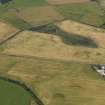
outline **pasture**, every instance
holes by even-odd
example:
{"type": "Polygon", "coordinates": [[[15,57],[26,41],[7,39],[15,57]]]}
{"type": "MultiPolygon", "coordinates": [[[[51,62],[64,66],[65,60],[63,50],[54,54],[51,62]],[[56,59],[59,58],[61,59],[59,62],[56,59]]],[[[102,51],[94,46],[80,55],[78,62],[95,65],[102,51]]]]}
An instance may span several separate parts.
{"type": "MultiPolygon", "coordinates": [[[[94,26],[98,26],[98,27],[102,25],[103,23],[104,25],[105,19],[104,13],[103,11],[99,5],[95,2],[89,2],[85,3],[86,2],[82,3],[78,3],[68,4],[59,5],[55,6],[55,7],[57,11],[58,12],[67,19],[69,19],[80,22],[87,24],[94,25],[94,26]]],[[[72,0],[74,1],[76,0],[72,0]]]]}
{"type": "Polygon", "coordinates": [[[71,4],[74,3],[84,3],[85,2],[86,3],[91,1],[89,0],[47,0],[48,2],[49,3],[55,5],[70,4],[71,2],[71,4]]]}
{"type": "Polygon", "coordinates": [[[44,0],[14,0],[10,2],[3,5],[0,5],[0,19],[9,23],[20,29],[26,29],[32,27],[32,25],[23,19],[19,18],[17,15],[18,13],[24,9],[33,8],[31,7],[43,6],[48,5],[46,1],[44,0]]]}
{"type": "Polygon", "coordinates": [[[11,7],[20,8],[24,9],[22,8],[26,8],[34,6],[42,6],[40,5],[44,6],[42,5],[47,5],[47,4],[46,0],[14,0],[10,1],[10,2],[5,4],[5,5],[0,5],[1,7],[5,7],[6,4],[6,6],[11,7]]]}
{"type": "Polygon", "coordinates": [[[96,26],[101,26],[104,24],[105,20],[104,12],[101,7],[101,6],[94,2],[87,0],[52,0],[19,0],[15,0],[3,5],[0,5],[0,19],[4,20],[9,23],[14,25],[16,27],[22,29],[28,29],[35,26],[40,25],[51,22],[59,21],[65,18],[66,19],[70,19],[82,22],[88,24],[96,26]],[[58,5],[50,5],[54,3],[56,4],[60,4],[58,5]]]}
{"type": "Polygon", "coordinates": [[[21,10],[21,12],[17,14],[18,16],[19,17],[25,21],[33,25],[33,26],[49,23],[50,22],[59,21],[63,19],[63,17],[57,12],[56,11],[53,7],[49,6],[37,6],[39,7],[34,7],[26,9],[21,10]]]}
{"type": "Polygon", "coordinates": [[[0,105],[30,105],[31,97],[29,93],[25,91],[22,87],[19,86],[8,82],[0,79],[0,105]]]}

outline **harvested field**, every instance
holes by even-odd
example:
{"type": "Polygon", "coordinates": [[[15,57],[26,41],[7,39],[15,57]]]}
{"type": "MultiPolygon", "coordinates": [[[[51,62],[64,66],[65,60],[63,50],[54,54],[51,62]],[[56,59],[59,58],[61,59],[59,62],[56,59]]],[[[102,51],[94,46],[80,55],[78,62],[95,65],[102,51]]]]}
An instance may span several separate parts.
{"type": "Polygon", "coordinates": [[[105,49],[99,48],[97,49],[95,48],[79,47],[72,46],[65,44],[64,43],[60,37],[50,34],[41,33],[28,31],[25,31],[21,33],[13,39],[4,44],[2,47],[4,46],[3,50],[2,51],[3,54],[7,54],[21,56],[41,57],[43,58],[50,59],[54,59],[70,61],[77,61],[91,63],[105,63],[105,49]]]}
{"type": "Polygon", "coordinates": [[[52,34],[60,37],[64,43],[68,45],[81,46],[93,48],[97,48],[98,47],[96,43],[91,39],[80,35],[72,34],[68,33],[63,31],[54,24],[50,23],[52,24],[43,25],[38,27],[34,27],[30,29],[31,31],[36,32],[34,31],[38,32],[52,34]]]}
{"type": "MultiPolygon", "coordinates": [[[[27,85],[32,86],[33,90],[36,90],[34,92],[37,93],[38,97],[40,98],[40,100],[42,100],[43,103],[44,103],[44,105],[81,105],[81,104],[87,104],[88,105],[96,105],[97,104],[99,105],[104,105],[104,101],[105,101],[104,96],[105,96],[105,92],[103,91],[105,87],[104,83],[105,81],[95,71],[92,70],[91,66],[86,64],[82,64],[82,63],[75,63],[75,62],[63,62],[54,60],[45,60],[45,59],[39,59],[39,58],[36,58],[36,59],[25,59],[25,58],[19,58],[19,57],[9,57],[9,56],[3,56],[3,55],[0,55],[1,60],[0,60],[0,67],[2,66],[2,63],[4,65],[4,67],[7,67],[4,69],[4,71],[0,68],[0,71],[6,75],[11,76],[11,78],[15,77],[20,80],[25,82],[27,85]],[[31,75],[34,76],[32,80],[30,80],[30,78],[25,79],[26,75],[29,76],[31,75]],[[2,60],[4,60],[5,59],[6,62],[3,63],[2,60]],[[8,72],[4,72],[4,71],[7,71],[7,69],[6,68],[8,68],[8,72]],[[25,74],[25,75],[21,76],[21,72],[22,74],[25,74]],[[16,63],[13,63],[13,61],[16,63]],[[16,73],[18,74],[16,75],[16,73]]],[[[23,103],[22,105],[24,105],[23,103]]]]}
{"type": "Polygon", "coordinates": [[[87,25],[79,23],[74,21],[69,20],[65,20],[67,21],[64,21],[60,23],[57,24],[57,26],[61,29],[66,32],[75,34],[90,38],[94,40],[98,45],[100,48],[105,48],[105,30],[103,29],[97,28],[87,25]]]}
{"type": "Polygon", "coordinates": [[[60,14],[56,12],[57,11],[52,8],[54,7],[48,6],[41,6],[37,7],[34,7],[22,10],[19,14],[18,12],[18,16],[29,23],[35,26],[36,25],[38,25],[46,23],[56,21],[64,19],[63,18],[60,14]]]}
{"type": "Polygon", "coordinates": [[[8,24],[1,22],[0,23],[0,43],[5,40],[7,39],[19,31],[20,30],[16,28],[9,24],[8,24]]]}
{"type": "Polygon", "coordinates": [[[51,4],[58,5],[71,3],[78,3],[89,2],[91,0],[46,0],[51,4]]]}

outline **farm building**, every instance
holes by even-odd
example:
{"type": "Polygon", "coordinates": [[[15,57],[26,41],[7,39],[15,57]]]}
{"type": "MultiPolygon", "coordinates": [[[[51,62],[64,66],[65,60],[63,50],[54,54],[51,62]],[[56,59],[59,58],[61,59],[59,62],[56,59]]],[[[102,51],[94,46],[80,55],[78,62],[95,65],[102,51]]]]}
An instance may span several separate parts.
{"type": "Polygon", "coordinates": [[[94,69],[100,74],[103,76],[105,76],[105,65],[94,65],[93,68],[94,69]]]}
{"type": "Polygon", "coordinates": [[[13,0],[0,0],[0,3],[3,4],[7,3],[8,2],[13,0]]]}

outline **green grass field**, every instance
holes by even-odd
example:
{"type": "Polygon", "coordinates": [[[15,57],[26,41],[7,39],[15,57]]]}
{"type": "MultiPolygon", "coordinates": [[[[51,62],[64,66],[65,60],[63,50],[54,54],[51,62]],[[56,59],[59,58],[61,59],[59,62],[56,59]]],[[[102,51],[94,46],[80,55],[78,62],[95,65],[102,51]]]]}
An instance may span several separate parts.
{"type": "Polygon", "coordinates": [[[11,24],[15,27],[21,29],[27,29],[33,26],[31,24],[16,16],[17,15],[9,12],[6,13],[2,13],[4,14],[0,15],[1,20],[2,20],[11,24]]]}
{"type": "MultiPolygon", "coordinates": [[[[46,0],[30,0],[32,1],[28,0],[15,0],[13,1],[8,3],[4,5],[0,5],[0,19],[5,20],[7,22],[8,22],[21,29],[27,29],[31,27],[33,27],[32,22],[31,22],[28,20],[27,20],[28,17],[32,17],[32,20],[33,20],[33,18],[34,15],[35,17],[34,17],[36,20],[39,19],[35,16],[37,16],[37,11],[34,10],[34,8],[31,15],[30,12],[27,10],[30,10],[30,8],[49,6],[50,6],[46,0]],[[18,15],[20,11],[20,15],[22,12],[22,16],[26,18],[25,20],[24,18],[18,16],[18,15]],[[25,9],[25,13],[21,11],[24,11],[25,9]],[[33,14],[33,16],[32,16],[32,14],[33,14]]],[[[56,6],[51,6],[52,9],[56,9],[54,10],[59,13],[66,19],[71,19],[85,23],[92,25],[99,26],[100,26],[105,23],[105,15],[104,17],[103,12],[101,8],[97,3],[93,2],[88,2],[90,3],[80,3],[68,4],[64,4],[56,6]]],[[[43,21],[39,20],[41,21],[39,21],[35,23],[38,24],[38,22],[39,22],[39,26],[42,22],[43,25],[43,21]]],[[[54,12],[50,12],[50,14],[51,16],[48,17],[52,18],[51,17],[53,13],[54,12]]],[[[44,20],[45,18],[47,19],[43,13],[41,16],[41,17],[45,17],[44,20]]],[[[56,18],[58,17],[59,19],[59,16],[56,16],[56,18]]],[[[43,18],[41,19],[43,20],[43,18]]],[[[49,14],[49,11],[48,12],[49,14]]],[[[39,18],[40,19],[40,16],[39,18]]],[[[49,23],[49,20],[48,21],[49,23]]],[[[47,21],[46,22],[47,24],[47,21]]]]}
{"type": "Polygon", "coordinates": [[[101,7],[95,3],[91,2],[87,3],[80,3],[76,4],[75,2],[75,4],[71,4],[61,5],[55,7],[57,11],[61,13],[66,19],[70,19],[85,23],[92,25],[98,26],[102,25],[105,21],[105,16],[102,15],[104,14],[103,11],[102,12],[101,7]]]}
{"type": "Polygon", "coordinates": [[[49,4],[45,1],[47,0],[14,0],[4,5],[0,5],[2,7],[6,7],[6,6],[10,7],[19,8],[26,8],[34,6],[41,6],[49,4]]]}
{"type": "Polygon", "coordinates": [[[0,105],[29,105],[30,103],[31,98],[28,92],[27,92],[21,87],[17,85],[15,85],[6,81],[2,80],[0,80],[0,105]]]}

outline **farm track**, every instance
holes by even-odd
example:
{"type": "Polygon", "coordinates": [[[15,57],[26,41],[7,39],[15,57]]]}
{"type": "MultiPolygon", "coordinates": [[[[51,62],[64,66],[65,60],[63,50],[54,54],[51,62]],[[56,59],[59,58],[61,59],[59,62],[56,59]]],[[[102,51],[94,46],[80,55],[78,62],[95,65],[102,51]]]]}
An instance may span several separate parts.
{"type": "Polygon", "coordinates": [[[25,89],[28,93],[30,93],[32,97],[35,101],[36,104],[37,102],[37,105],[44,105],[44,104],[35,93],[34,91],[33,93],[33,90],[31,88],[21,81],[20,83],[20,81],[11,79],[6,77],[0,76],[0,79],[14,84],[20,86],[25,89]]]}

